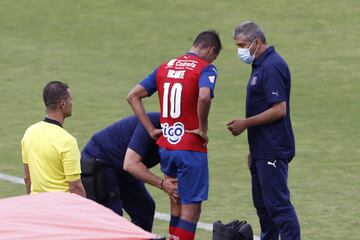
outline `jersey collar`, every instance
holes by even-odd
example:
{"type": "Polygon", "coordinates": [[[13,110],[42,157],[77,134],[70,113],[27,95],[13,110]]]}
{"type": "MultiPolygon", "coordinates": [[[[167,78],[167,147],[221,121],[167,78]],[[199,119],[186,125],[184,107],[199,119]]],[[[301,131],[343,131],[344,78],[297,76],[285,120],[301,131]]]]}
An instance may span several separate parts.
{"type": "Polygon", "coordinates": [[[258,58],[254,60],[253,65],[255,67],[259,66],[266,58],[267,56],[274,52],[275,52],[275,48],[272,46],[271,46],[267,48],[258,58]]]}
{"type": "Polygon", "coordinates": [[[188,52],[185,54],[189,55],[193,55],[198,57],[200,56],[193,52],[188,52]]]}
{"type": "Polygon", "coordinates": [[[63,127],[60,122],[57,121],[49,118],[47,117],[45,117],[43,121],[48,123],[57,125],[61,127],[62,129],[63,127]]]}

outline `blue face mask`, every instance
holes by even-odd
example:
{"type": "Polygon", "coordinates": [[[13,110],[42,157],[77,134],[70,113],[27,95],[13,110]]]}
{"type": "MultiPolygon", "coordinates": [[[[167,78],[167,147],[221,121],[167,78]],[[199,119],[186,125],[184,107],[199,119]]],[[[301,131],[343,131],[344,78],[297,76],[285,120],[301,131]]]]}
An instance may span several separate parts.
{"type": "Polygon", "coordinates": [[[257,48],[254,53],[254,54],[251,55],[250,53],[250,49],[254,43],[256,41],[254,40],[252,44],[251,44],[249,48],[238,48],[238,53],[237,51],[239,59],[245,63],[250,64],[252,64],[255,58],[255,54],[257,50],[257,48]]]}

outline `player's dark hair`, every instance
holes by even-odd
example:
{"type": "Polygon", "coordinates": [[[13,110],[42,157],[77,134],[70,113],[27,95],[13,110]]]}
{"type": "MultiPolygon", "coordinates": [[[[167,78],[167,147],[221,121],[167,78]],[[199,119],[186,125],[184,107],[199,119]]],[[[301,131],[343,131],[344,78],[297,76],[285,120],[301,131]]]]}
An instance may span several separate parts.
{"type": "Polygon", "coordinates": [[[200,46],[204,48],[210,47],[214,47],[214,50],[215,54],[219,54],[222,47],[221,41],[218,33],[214,30],[209,30],[207,31],[201,32],[196,38],[193,43],[194,48],[195,47],[200,46]]]}
{"type": "Polygon", "coordinates": [[[57,108],[57,104],[62,100],[66,100],[69,96],[69,94],[68,89],[69,89],[68,85],[59,81],[51,81],[44,87],[43,92],[43,100],[45,105],[47,109],[55,110],[57,108]]]}

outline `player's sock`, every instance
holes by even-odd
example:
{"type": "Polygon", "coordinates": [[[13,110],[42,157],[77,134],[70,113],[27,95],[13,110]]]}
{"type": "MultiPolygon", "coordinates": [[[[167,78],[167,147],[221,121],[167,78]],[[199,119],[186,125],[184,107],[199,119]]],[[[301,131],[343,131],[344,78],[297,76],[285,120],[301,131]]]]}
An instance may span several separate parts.
{"type": "Polygon", "coordinates": [[[180,218],[175,216],[171,216],[169,226],[169,232],[170,238],[171,240],[171,236],[175,234],[175,230],[180,218]]]}
{"type": "Polygon", "coordinates": [[[175,234],[174,235],[180,240],[194,240],[196,229],[196,223],[193,223],[180,218],[176,228],[175,230],[175,234]]]}

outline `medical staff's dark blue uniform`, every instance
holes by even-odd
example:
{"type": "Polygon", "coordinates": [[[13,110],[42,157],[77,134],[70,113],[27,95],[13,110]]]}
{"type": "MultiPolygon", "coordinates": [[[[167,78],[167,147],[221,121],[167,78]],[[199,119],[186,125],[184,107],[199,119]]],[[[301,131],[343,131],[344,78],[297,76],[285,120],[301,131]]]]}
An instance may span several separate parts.
{"type": "Polygon", "coordinates": [[[253,201],[259,217],[262,232],[261,237],[262,240],[278,240],[280,234],[282,240],[296,240],[300,239],[300,227],[295,210],[290,200],[290,193],[287,186],[288,172],[288,164],[295,155],[295,145],[294,136],[290,119],[290,109],[289,105],[290,97],[291,80],[289,68],[285,61],[276,53],[274,47],[269,47],[266,51],[259,56],[253,63],[252,68],[252,72],[248,83],[246,105],[246,116],[247,118],[261,113],[272,107],[273,104],[285,101],[287,106],[287,113],[285,117],[269,124],[253,126],[248,128],[248,139],[251,159],[250,164],[250,169],[252,177],[252,187],[253,201]]]}
{"type": "MultiPolygon", "coordinates": [[[[102,204],[122,216],[123,214],[123,209],[129,214],[133,223],[148,231],[152,230],[153,221],[155,210],[155,203],[148,191],[146,189],[143,182],[123,170],[124,159],[127,148],[131,149],[137,153],[142,157],[142,161],[149,169],[160,162],[158,147],[155,142],[149,135],[146,130],[140,122],[135,116],[130,116],[119,121],[94,134],[85,147],[82,152],[82,158],[92,158],[99,159],[106,167],[106,177],[109,193],[109,197],[102,204]]],[[[160,113],[147,113],[150,119],[156,128],[160,128],[160,113]]]]}

